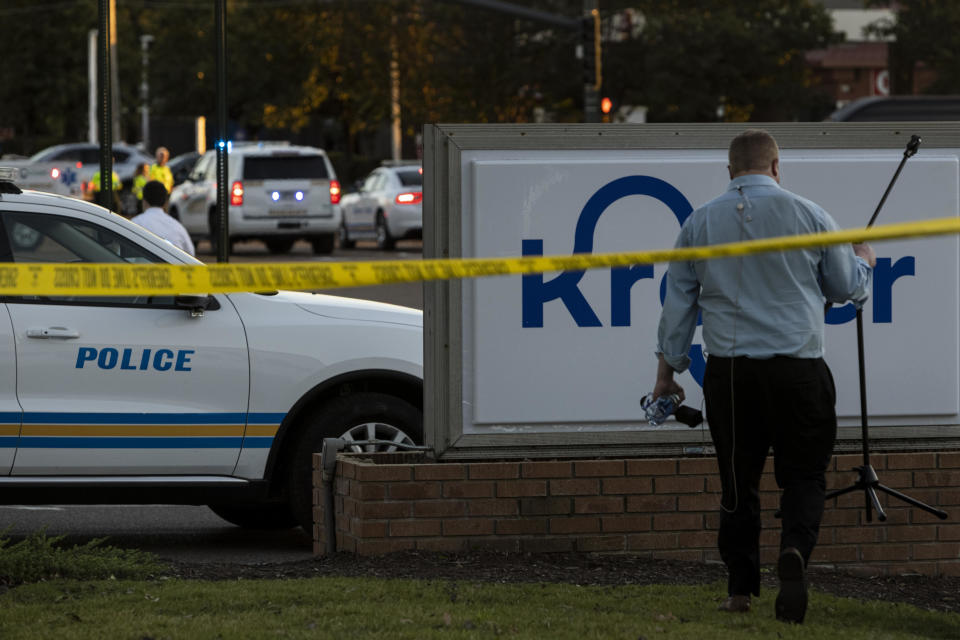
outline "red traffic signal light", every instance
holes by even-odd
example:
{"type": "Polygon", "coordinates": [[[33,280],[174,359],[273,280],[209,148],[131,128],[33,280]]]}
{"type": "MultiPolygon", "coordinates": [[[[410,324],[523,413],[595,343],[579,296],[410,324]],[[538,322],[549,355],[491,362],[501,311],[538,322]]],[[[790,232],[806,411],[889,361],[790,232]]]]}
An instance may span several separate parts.
{"type": "Polygon", "coordinates": [[[600,104],[601,112],[605,114],[609,114],[612,109],[612,100],[608,97],[603,97],[600,104]]]}

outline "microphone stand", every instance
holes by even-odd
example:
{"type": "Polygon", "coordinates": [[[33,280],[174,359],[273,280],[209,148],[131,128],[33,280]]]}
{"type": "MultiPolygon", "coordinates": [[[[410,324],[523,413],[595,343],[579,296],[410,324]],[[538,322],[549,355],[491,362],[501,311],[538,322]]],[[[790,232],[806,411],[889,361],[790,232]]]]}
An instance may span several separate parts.
{"type": "MultiPolygon", "coordinates": [[[[853,469],[858,472],[858,479],[853,485],[826,493],[825,499],[828,500],[856,490],[863,490],[865,495],[866,522],[872,522],[872,510],[876,510],[878,519],[885,522],[887,516],[878,499],[877,490],[885,493],[934,515],[941,519],[946,519],[949,515],[943,511],[881,484],[877,475],[870,462],[865,375],[865,368],[862,309],[858,307],[856,314],[861,422],[863,465],[853,469]]],[[[872,226],[889,193],[898,177],[907,159],[916,153],[921,141],[919,136],[913,135],[907,145],[902,160],[868,223],[867,228],[872,226]]]]}

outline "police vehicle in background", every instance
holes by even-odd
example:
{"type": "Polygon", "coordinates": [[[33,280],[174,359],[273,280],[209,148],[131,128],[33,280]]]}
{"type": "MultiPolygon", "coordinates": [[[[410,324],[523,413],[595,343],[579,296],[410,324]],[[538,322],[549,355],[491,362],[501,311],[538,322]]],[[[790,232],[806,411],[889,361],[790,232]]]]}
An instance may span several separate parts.
{"type": "MultiPolygon", "coordinates": [[[[272,254],[287,253],[297,239],[310,240],[315,254],[332,253],[341,217],[340,204],[340,184],[325,152],[318,148],[290,145],[284,142],[255,142],[251,143],[233,143],[228,153],[229,235],[231,242],[255,239],[263,241],[272,254]]],[[[174,188],[170,197],[169,212],[185,226],[195,243],[208,238],[213,246],[219,237],[216,215],[216,151],[208,151],[197,163],[185,182],[174,188]]]]}
{"type": "Polygon", "coordinates": [[[339,231],[339,243],[342,248],[352,248],[358,240],[373,239],[379,249],[393,249],[397,240],[422,237],[422,187],[423,181],[422,168],[417,161],[393,164],[387,163],[371,172],[360,184],[357,190],[344,196],[341,203],[343,218],[339,231]]]}
{"type": "MultiPolygon", "coordinates": [[[[160,503],[207,504],[224,519],[242,526],[271,528],[301,525],[310,530],[312,498],[311,459],[325,437],[413,444],[422,440],[422,312],[393,305],[301,292],[269,292],[176,296],[7,296],[0,300],[0,358],[6,365],[0,369],[0,502],[7,504],[90,503],[160,503]]],[[[15,170],[0,170],[0,263],[201,263],[127,219],[82,200],[18,189],[15,170]],[[13,240],[25,228],[41,239],[25,247],[13,240]]]]}

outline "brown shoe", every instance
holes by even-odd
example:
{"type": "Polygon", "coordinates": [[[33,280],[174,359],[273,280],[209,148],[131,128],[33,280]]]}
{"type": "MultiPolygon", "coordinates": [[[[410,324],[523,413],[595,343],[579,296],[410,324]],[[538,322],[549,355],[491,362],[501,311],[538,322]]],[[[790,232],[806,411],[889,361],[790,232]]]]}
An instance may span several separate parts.
{"type": "Polygon", "coordinates": [[[751,595],[730,595],[718,607],[719,610],[731,613],[746,613],[750,611],[751,603],[751,595]]]}

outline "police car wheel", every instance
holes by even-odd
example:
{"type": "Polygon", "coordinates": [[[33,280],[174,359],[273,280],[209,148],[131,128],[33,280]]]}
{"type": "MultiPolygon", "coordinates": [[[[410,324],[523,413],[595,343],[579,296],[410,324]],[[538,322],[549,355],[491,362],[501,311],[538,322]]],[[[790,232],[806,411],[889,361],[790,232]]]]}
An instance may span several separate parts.
{"type": "Polygon", "coordinates": [[[382,212],[377,213],[376,226],[376,240],[377,248],[381,250],[389,250],[394,248],[395,244],[395,240],[391,235],[384,216],[382,212]]]}
{"type": "MultiPolygon", "coordinates": [[[[422,412],[408,402],[387,394],[372,392],[361,392],[335,398],[305,420],[295,445],[292,462],[288,469],[287,485],[291,508],[295,517],[306,531],[312,534],[312,455],[321,451],[324,438],[338,437],[350,440],[382,440],[397,443],[423,443],[423,425],[422,412]]],[[[404,451],[393,444],[365,445],[357,444],[347,450],[368,451],[404,451]]]]}
{"type": "Polygon", "coordinates": [[[299,524],[291,512],[289,505],[284,503],[278,504],[274,503],[260,504],[212,504],[208,506],[215,514],[230,523],[243,528],[250,529],[275,530],[295,527],[299,524]]]}
{"type": "Polygon", "coordinates": [[[319,236],[314,236],[311,240],[312,249],[314,254],[329,254],[333,252],[335,244],[335,238],[334,234],[326,234],[319,236]]]}
{"type": "Polygon", "coordinates": [[[341,222],[339,229],[339,247],[343,249],[351,249],[355,247],[356,242],[349,237],[349,233],[346,227],[345,223],[341,222]]]}
{"type": "Polygon", "coordinates": [[[271,254],[281,254],[288,253],[293,246],[295,241],[294,238],[282,237],[277,238],[266,238],[263,240],[271,254]]]}

